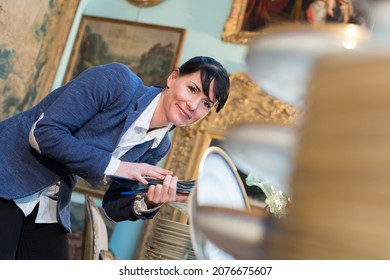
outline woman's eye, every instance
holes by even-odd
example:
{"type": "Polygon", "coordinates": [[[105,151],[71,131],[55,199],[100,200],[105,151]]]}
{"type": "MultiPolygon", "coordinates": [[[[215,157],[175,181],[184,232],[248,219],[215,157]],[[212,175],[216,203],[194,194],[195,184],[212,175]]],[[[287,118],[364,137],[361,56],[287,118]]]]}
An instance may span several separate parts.
{"type": "Polygon", "coordinates": [[[203,103],[205,107],[209,110],[213,107],[213,104],[210,102],[205,100],[203,103]]]}
{"type": "Polygon", "coordinates": [[[189,86],[189,89],[191,93],[195,94],[196,92],[196,88],[193,86],[189,86]]]}

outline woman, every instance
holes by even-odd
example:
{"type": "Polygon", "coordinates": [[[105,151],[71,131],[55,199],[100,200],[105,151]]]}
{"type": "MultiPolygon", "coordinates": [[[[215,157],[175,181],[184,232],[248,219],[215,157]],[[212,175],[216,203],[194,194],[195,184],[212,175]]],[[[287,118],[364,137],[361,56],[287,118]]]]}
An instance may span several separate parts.
{"type": "Polygon", "coordinates": [[[170,74],[165,89],[147,86],[123,64],[115,63],[93,67],[65,85],[55,90],[34,107],[0,123],[0,137],[2,151],[0,159],[0,221],[4,228],[0,232],[0,259],[69,259],[66,233],[70,231],[69,207],[72,193],[78,175],[95,187],[111,175],[126,177],[147,184],[145,177],[151,177],[164,181],[161,185],[151,186],[145,195],[123,196],[117,186],[110,187],[104,197],[103,206],[108,216],[116,221],[152,218],[163,202],[182,201],[187,198],[176,193],[178,179],[172,172],[155,165],[170,151],[171,144],[168,134],[170,128],[191,125],[203,118],[215,106],[218,113],[223,107],[229,95],[229,78],[227,72],[220,63],[210,57],[194,57],[170,74]]]}

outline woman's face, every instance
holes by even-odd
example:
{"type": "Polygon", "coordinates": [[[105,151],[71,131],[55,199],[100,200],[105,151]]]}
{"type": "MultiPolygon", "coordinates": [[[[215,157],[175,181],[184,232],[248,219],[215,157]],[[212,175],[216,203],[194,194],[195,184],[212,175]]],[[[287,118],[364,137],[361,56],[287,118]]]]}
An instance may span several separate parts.
{"type": "Polygon", "coordinates": [[[186,126],[195,123],[207,115],[215,104],[216,102],[213,90],[214,81],[211,82],[210,87],[210,99],[204,92],[202,86],[200,73],[199,71],[191,74],[180,76],[178,70],[175,70],[169,77],[167,83],[168,88],[165,91],[162,96],[163,101],[162,102],[164,112],[167,121],[178,127],[186,126]]]}

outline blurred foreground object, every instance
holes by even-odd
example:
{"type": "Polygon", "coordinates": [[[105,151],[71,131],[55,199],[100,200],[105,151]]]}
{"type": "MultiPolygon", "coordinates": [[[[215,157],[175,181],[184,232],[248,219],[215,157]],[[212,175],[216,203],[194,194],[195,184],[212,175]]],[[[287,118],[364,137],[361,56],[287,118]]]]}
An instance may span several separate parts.
{"type": "Polygon", "coordinates": [[[390,71],[390,54],[365,53],[357,55],[334,55],[325,57],[319,61],[313,72],[313,78],[309,85],[305,116],[301,129],[297,153],[291,180],[291,189],[294,199],[289,210],[287,218],[278,223],[272,232],[268,232],[266,237],[259,249],[264,251],[266,259],[390,259],[390,223],[389,219],[390,207],[390,173],[387,168],[390,164],[390,129],[387,123],[390,118],[390,80],[387,75],[390,71]]]}
{"type": "MultiPolygon", "coordinates": [[[[286,216],[281,219],[272,219],[272,224],[261,218],[248,222],[258,229],[265,229],[265,236],[252,243],[256,248],[248,248],[246,253],[241,250],[243,245],[228,249],[230,253],[241,258],[284,259],[363,259],[367,260],[390,259],[390,223],[388,218],[390,211],[390,174],[387,169],[390,164],[390,129],[386,123],[390,116],[390,78],[390,55],[389,48],[390,20],[386,15],[390,14],[390,2],[376,1],[368,12],[370,31],[360,26],[344,24],[308,25],[289,25],[270,28],[253,42],[249,49],[247,58],[249,74],[262,89],[277,98],[305,110],[296,128],[296,145],[290,146],[293,156],[291,162],[291,174],[287,172],[288,191],[294,199],[286,216]]],[[[262,152],[244,155],[238,153],[238,161],[255,169],[252,159],[259,157],[258,166],[262,165],[262,152]]],[[[269,149],[261,137],[251,137],[258,150],[269,149]]],[[[262,174],[262,181],[273,177],[273,172],[262,174]]],[[[245,237],[235,239],[235,244],[244,244],[245,237]]],[[[220,239],[226,238],[226,233],[220,232],[220,239]]],[[[248,149],[241,141],[241,149],[248,149]]],[[[257,124],[260,131],[265,125],[257,124]]]]}
{"type": "Polygon", "coordinates": [[[355,52],[361,50],[361,44],[370,37],[367,29],[363,27],[353,24],[338,24],[320,24],[316,25],[304,24],[293,24],[271,27],[266,28],[262,34],[255,39],[249,47],[247,58],[248,71],[253,80],[266,92],[282,101],[293,105],[300,109],[304,108],[304,102],[308,81],[310,80],[313,67],[316,61],[321,57],[328,54],[346,54],[350,52],[355,52]]]}
{"type": "Polygon", "coordinates": [[[264,122],[253,122],[251,123],[243,123],[232,127],[226,132],[223,144],[224,148],[232,159],[235,165],[239,169],[246,174],[251,174],[264,183],[271,185],[288,195],[289,193],[289,179],[295,150],[297,133],[295,125],[287,124],[264,122]]]}

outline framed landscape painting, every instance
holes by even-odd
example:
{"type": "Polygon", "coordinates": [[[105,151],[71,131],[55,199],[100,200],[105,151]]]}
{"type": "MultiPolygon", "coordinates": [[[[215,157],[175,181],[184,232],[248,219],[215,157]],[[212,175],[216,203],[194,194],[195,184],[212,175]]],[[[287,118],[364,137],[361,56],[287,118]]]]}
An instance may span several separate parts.
{"type": "Polygon", "coordinates": [[[65,76],[64,82],[71,80],[83,71],[93,66],[115,62],[120,62],[125,64],[134,72],[139,75],[146,85],[161,86],[165,86],[165,81],[169,74],[177,65],[181,51],[185,35],[186,30],[181,28],[172,27],[149,24],[90,16],[83,16],[65,76]]]}

